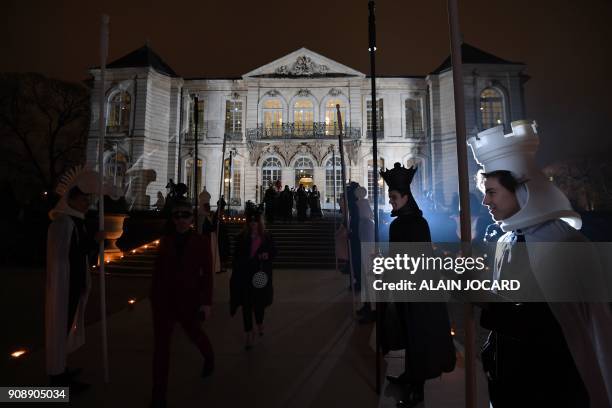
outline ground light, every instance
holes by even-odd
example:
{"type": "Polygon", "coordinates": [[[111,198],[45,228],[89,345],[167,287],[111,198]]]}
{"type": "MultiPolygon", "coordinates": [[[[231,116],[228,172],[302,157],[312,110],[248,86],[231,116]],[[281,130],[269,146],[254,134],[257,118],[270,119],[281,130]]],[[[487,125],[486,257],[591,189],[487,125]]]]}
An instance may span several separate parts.
{"type": "Polygon", "coordinates": [[[15,351],[10,354],[12,358],[16,359],[21,357],[27,353],[27,350],[23,349],[20,349],[15,351]]]}

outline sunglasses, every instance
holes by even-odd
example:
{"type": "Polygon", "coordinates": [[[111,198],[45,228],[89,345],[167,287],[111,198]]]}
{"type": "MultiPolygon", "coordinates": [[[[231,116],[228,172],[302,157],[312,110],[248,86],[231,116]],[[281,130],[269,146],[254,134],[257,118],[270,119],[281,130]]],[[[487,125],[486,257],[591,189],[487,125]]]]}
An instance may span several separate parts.
{"type": "Polygon", "coordinates": [[[180,211],[172,214],[172,217],[175,219],[185,218],[184,219],[190,218],[192,217],[192,213],[188,211],[180,211]]]}

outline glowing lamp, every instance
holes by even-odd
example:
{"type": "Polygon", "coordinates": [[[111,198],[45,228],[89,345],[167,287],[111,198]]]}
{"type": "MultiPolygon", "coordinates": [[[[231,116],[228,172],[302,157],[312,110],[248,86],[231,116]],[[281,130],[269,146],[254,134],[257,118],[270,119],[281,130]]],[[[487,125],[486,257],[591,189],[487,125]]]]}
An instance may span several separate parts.
{"type": "Polygon", "coordinates": [[[12,358],[19,358],[28,352],[24,349],[20,349],[15,351],[10,354],[12,358]]]}
{"type": "Polygon", "coordinates": [[[133,305],[137,302],[136,301],[135,299],[129,299],[128,302],[128,304],[133,305]]]}

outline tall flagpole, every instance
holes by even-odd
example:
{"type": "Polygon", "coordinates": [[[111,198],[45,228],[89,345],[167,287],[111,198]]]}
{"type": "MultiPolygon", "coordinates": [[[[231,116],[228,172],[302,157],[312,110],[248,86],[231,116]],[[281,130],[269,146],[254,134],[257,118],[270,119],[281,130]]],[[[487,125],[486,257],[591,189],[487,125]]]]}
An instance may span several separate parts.
{"type": "MultiPolygon", "coordinates": [[[[348,199],[346,181],[346,170],[344,153],[343,142],[343,132],[342,117],[339,103],[336,106],[338,120],[339,132],[338,137],[341,162],[341,173],[343,189],[344,217],[346,229],[350,232],[350,217],[348,203],[348,199]]],[[[353,283],[355,274],[353,262],[352,253],[350,242],[350,238],[347,237],[347,243],[350,278],[350,288],[352,296],[352,315],[355,316],[355,295],[353,283]]]]}
{"type": "MultiPolygon", "coordinates": [[[[462,250],[462,256],[471,256],[471,222],[469,202],[469,187],[467,153],[463,77],[462,71],[461,38],[457,0],[448,0],[448,10],[453,78],[456,131],[457,139],[457,156],[459,183],[460,213],[460,219],[462,250]]],[[[464,307],[465,319],[465,407],[470,408],[476,407],[475,332],[474,308],[472,304],[466,303],[464,307]]]]}
{"type": "MultiPolygon", "coordinates": [[[[99,112],[99,130],[98,153],[99,189],[98,188],[99,200],[99,231],[104,231],[104,163],[103,159],[104,151],[104,142],[106,130],[106,124],[105,82],[105,77],[106,61],[108,53],[109,31],[109,15],[102,15],[101,24],[100,51],[101,65],[99,112]]],[[[102,340],[102,352],[105,384],[109,382],[108,349],[106,311],[105,263],[104,254],[104,239],[99,242],[99,265],[100,287],[101,320],[102,340]]]]}
{"type": "MultiPolygon", "coordinates": [[[[374,240],[375,244],[379,242],[379,207],[378,202],[379,191],[378,178],[379,174],[378,170],[377,123],[376,73],[375,67],[376,51],[376,33],[375,10],[375,1],[371,0],[368,3],[369,14],[368,23],[369,41],[370,65],[371,87],[371,115],[372,131],[373,135],[372,140],[373,163],[372,168],[374,211],[374,240]]],[[[381,378],[380,374],[381,366],[380,356],[381,352],[380,347],[379,336],[376,334],[376,392],[380,395],[381,385],[381,378]]],[[[378,333],[380,318],[380,308],[376,307],[376,328],[378,333]]]]}

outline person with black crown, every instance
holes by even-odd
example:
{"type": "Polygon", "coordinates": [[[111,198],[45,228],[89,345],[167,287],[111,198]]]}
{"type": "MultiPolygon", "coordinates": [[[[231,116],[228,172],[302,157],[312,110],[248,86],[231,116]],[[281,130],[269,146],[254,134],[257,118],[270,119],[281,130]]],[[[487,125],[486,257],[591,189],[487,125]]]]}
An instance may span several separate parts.
{"type": "MultiPolygon", "coordinates": [[[[426,380],[438,377],[444,372],[449,372],[454,369],[456,361],[455,351],[451,333],[447,308],[445,303],[405,303],[387,303],[381,309],[395,307],[401,326],[396,329],[402,330],[405,349],[405,370],[400,376],[386,376],[390,383],[403,386],[404,398],[398,402],[397,406],[403,408],[414,407],[424,401],[424,385],[426,380]]],[[[410,185],[417,170],[413,167],[407,169],[399,163],[395,163],[393,169],[379,172],[389,188],[389,202],[392,207],[392,216],[397,218],[390,224],[389,243],[431,242],[430,229],[411,192],[410,185]]],[[[383,349],[385,349],[385,335],[383,330],[383,349]]]]}

